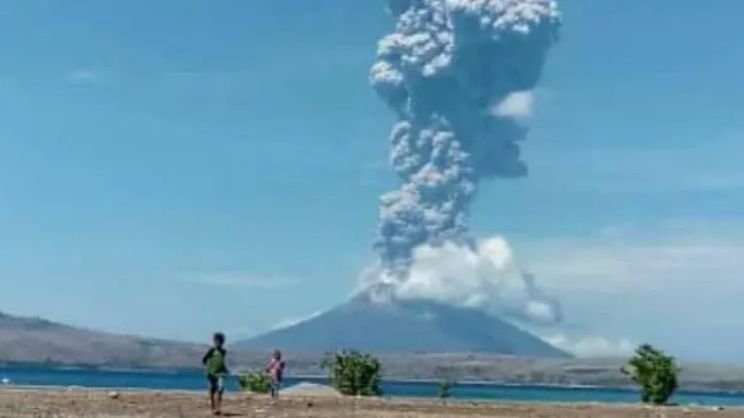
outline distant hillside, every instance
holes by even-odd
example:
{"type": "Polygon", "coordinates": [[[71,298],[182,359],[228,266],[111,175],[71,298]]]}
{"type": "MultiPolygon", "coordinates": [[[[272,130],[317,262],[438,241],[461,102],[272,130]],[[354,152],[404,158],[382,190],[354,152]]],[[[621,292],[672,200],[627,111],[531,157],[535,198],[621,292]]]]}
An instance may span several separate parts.
{"type": "Polygon", "coordinates": [[[255,338],[234,343],[236,348],[251,350],[268,350],[278,347],[297,352],[322,352],[345,348],[352,348],[375,352],[420,353],[462,352],[479,352],[533,357],[566,358],[570,356],[536,337],[498,318],[490,316],[478,310],[458,308],[429,301],[411,301],[382,304],[373,303],[364,297],[359,297],[315,318],[288,328],[277,330],[255,338]]]}
{"type": "MultiPolygon", "coordinates": [[[[460,381],[477,381],[522,384],[588,385],[610,387],[635,387],[628,377],[619,372],[626,359],[614,358],[568,359],[521,357],[482,353],[438,353],[426,354],[382,353],[377,356],[382,364],[384,377],[391,379],[425,379],[438,380],[445,377],[460,381]]],[[[683,362],[680,377],[681,388],[686,390],[731,391],[744,392],[744,366],[683,362]]],[[[320,367],[322,354],[305,354],[289,352],[286,356],[288,364],[288,373],[294,375],[320,375],[326,372],[320,367]]],[[[258,356],[249,356],[253,363],[240,363],[240,367],[253,368],[265,361],[265,353],[258,356]]]]}
{"type": "MultiPolygon", "coordinates": [[[[200,359],[206,347],[201,345],[96,332],[68,326],[36,318],[19,318],[0,313],[0,369],[3,362],[36,363],[132,368],[198,368],[200,359]]],[[[388,378],[409,379],[438,379],[445,376],[461,381],[472,380],[535,384],[575,384],[619,387],[633,385],[619,370],[624,359],[578,359],[525,357],[488,353],[412,353],[371,350],[376,351],[383,365],[383,375],[388,378]]],[[[686,389],[744,391],[744,367],[740,366],[690,363],[682,364],[681,386],[686,389]]],[[[298,344],[287,341],[257,339],[242,345],[247,346],[254,344],[285,348],[289,375],[318,375],[326,373],[321,367],[324,350],[297,349],[298,344]]],[[[260,369],[265,366],[269,350],[244,351],[229,346],[229,359],[233,370],[260,369]]],[[[400,333],[412,326],[410,318],[398,323],[385,313],[370,314],[372,319],[388,318],[385,329],[391,331],[390,336],[403,337],[400,333]]],[[[427,347],[439,342],[426,330],[424,334],[413,334],[405,339],[421,338],[427,347]]],[[[422,314],[422,307],[387,307],[397,314],[401,309],[409,315],[415,313],[422,314]]],[[[359,322],[356,333],[371,333],[370,322],[359,322]]],[[[362,306],[345,306],[344,310],[367,309],[362,306]]],[[[379,341],[378,348],[391,348],[379,341]]],[[[463,332],[469,336],[471,331],[465,326],[463,332]]],[[[286,338],[286,334],[279,332],[275,336],[286,338]]],[[[315,344],[328,340],[318,339],[315,344]]],[[[445,321],[445,325],[454,326],[445,321]]]]}
{"type": "Polygon", "coordinates": [[[0,313],[0,361],[11,362],[78,364],[118,367],[141,367],[164,368],[190,366],[199,368],[199,361],[206,347],[201,345],[127,336],[115,335],[76,328],[37,318],[22,318],[0,313]]]}

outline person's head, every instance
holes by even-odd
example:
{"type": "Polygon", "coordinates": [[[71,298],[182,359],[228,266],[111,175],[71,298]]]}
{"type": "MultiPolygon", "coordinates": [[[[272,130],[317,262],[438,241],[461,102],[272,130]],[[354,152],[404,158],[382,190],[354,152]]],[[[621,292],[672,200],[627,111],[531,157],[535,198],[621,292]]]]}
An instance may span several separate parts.
{"type": "Polygon", "coordinates": [[[225,343],[225,336],[222,332],[218,332],[213,335],[213,342],[216,347],[223,347],[225,343]]]}
{"type": "Polygon", "coordinates": [[[277,360],[280,360],[282,358],[282,354],[280,350],[276,349],[278,350],[274,350],[273,354],[273,358],[277,360]]]}

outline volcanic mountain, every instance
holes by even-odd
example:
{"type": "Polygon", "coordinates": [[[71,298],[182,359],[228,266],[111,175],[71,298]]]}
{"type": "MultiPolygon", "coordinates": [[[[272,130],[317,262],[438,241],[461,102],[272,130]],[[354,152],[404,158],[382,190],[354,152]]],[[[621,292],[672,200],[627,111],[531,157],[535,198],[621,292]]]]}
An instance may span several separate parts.
{"type": "Polygon", "coordinates": [[[568,358],[568,354],[507,322],[474,309],[458,308],[426,300],[375,303],[365,296],[358,296],[349,302],[307,321],[250,339],[236,342],[234,347],[249,350],[265,350],[280,348],[295,352],[322,352],[348,348],[376,352],[415,353],[475,352],[534,357],[557,358],[568,358]]]}
{"type": "MultiPolygon", "coordinates": [[[[475,310],[461,309],[427,301],[400,302],[377,304],[364,297],[358,297],[311,320],[248,340],[232,343],[232,362],[245,366],[263,364],[265,351],[278,347],[296,353],[315,354],[342,348],[353,348],[381,353],[430,353],[475,352],[536,357],[564,358],[568,355],[506,322],[475,310]],[[249,350],[260,350],[260,355],[255,355],[249,350]]],[[[206,347],[198,344],[112,334],[74,327],[38,318],[23,318],[0,313],[0,362],[70,364],[121,367],[163,368],[200,367],[199,361],[206,347]]]]}

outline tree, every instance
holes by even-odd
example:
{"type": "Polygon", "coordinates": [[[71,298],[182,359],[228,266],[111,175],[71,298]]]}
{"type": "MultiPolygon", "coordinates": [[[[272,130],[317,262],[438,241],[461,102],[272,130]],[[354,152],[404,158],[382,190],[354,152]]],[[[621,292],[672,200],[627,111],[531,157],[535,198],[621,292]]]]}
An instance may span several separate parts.
{"type": "Polygon", "coordinates": [[[620,370],[630,377],[641,389],[642,400],[644,403],[665,404],[676,390],[678,385],[677,376],[680,370],[675,359],[662,351],[648,344],[645,344],[638,347],[635,352],[634,356],[630,358],[627,365],[620,370]]]}
{"type": "Polygon", "coordinates": [[[452,389],[455,384],[452,380],[444,378],[439,383],[437,395],[440,399],[445,400],[452,396],[452,389]]]}
{"type": "Polygon", "coordinates": [[[437,389],[437,397],[444,401],[445,401],[452,396],[452,389],[456,383],[452,377],[453,371],[451,367],[447,366],[440,365],[435,368],[434,373],[440,380],[437,389]]]}
{"type": "Polygon", "coordinates": [[[349,396],[378,396],[382,394],[379,386],[381,365],[375,357],[352,350],[344,350],[344,351],[328,355],[323,363],[323,367],[328,370],[330,383],[343,394],[349,396]]]}
{"type": "Polygon", "coordinates": [[[257,393],[269,393],[271,389],[271,385],[267,376],[261,372],[247,372],[239,376],[238,381],[242,390],[257,393]]]}

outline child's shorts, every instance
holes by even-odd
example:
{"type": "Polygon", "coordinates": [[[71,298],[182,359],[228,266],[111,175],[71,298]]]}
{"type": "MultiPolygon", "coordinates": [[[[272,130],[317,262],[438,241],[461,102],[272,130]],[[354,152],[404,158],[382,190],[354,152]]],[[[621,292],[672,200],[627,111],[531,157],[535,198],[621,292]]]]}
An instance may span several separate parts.
{"type": "Polygon", "coordinates": [[[224,391],[224,384],[223,377],[216,375],[208,374],[207,377],[210,392],[220,392],[220,393],[224,391]]]}

